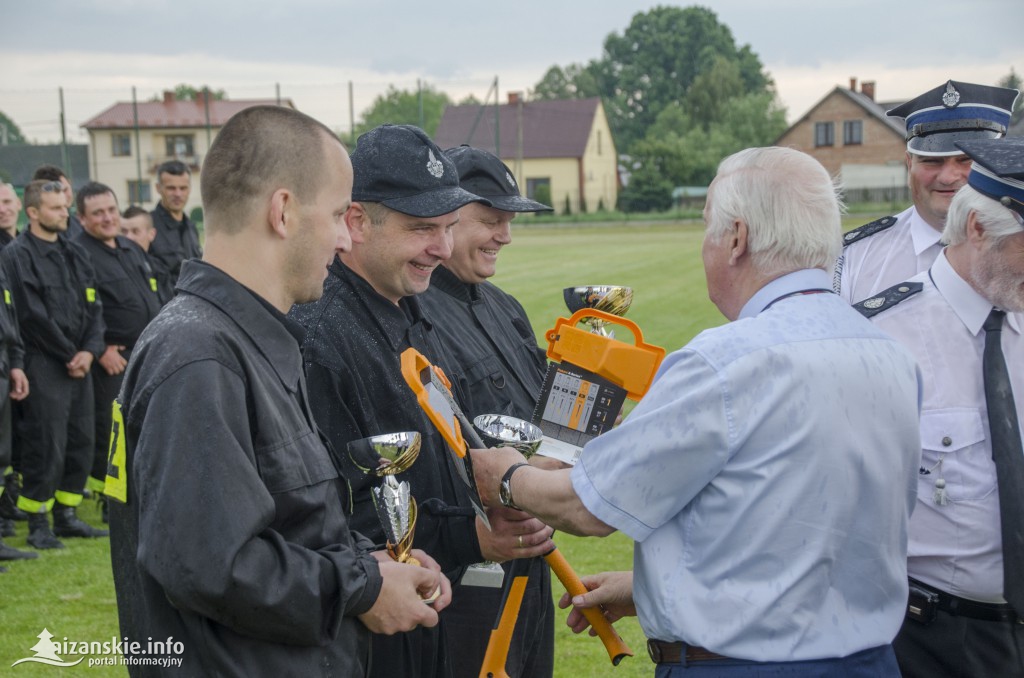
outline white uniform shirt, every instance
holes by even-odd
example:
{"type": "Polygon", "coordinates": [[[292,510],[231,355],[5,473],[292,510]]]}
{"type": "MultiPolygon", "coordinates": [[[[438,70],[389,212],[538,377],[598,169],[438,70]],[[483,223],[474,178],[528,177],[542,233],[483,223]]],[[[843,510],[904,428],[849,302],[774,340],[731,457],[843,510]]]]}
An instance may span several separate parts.
{"type": "Polygon", "coordinates": [[[733,658],[767,661],[793,661],[839,657],[890,643],[904,620],[907,592],[905,552],[909,514],[914,505],[919,461],[919,376],[910,352],[862,318],[832,293],[798,294],[830,285],[824,270],[804,270],[771,281],[748,302],[737,321],[704,332],[664,361],[650,390],[623,424],[588,443],[572,473],[573,488],[591,513],[634,539],[634,595],[640,623],[649,638],[687,642],[733,658]]]}
{"type": "Polygon", "coordinates": [[[861,301],[927,270],[935,260],[942,248],[940,241],[941,233],[928,225],[913,206],[896,216],[897,222],[887,229],[845,247],[836,265],[835,279],[839,281],[838,294],[852,304],[861,301]]]}
{"type": "MultiPolygon", "coordinates": [[[[922,454],[917,506],[911,518],[908,569],[910,576],[936,588],[961,597],[984,602],[1003,603],[1002,549],[996,468],[992,459],[982,368],[985,333],[981,327],[993,307],[953,270],[942,252],[930,270],[911,279],[924,285],[922,291],[873,317],[875,324],[911,349],[922,370],[925,387],[921,421],[922,454]],[[935,480],[945,479],[947,504],[942,507],[935,502],[935,480]]],[[[1003,320],[1002,345],[1010,376],[1018,418],[1024,423],[1024,313],[1011,313],[1003,320]]]]}

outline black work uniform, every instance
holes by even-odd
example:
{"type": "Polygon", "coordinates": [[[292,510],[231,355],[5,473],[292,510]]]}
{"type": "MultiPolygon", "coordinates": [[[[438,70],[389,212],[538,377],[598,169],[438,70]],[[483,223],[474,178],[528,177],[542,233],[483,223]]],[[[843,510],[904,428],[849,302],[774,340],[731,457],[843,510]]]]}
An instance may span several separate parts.
{"type": "MultiPolygon", "coordinates": [[[[527,315],[518,301],[489,282],[466,284],[443,266],[439,266],[433,272],[429,289],[418,296],[422,309],[445,345],[441,366],[449,377],[461,385],[468,417],[472,418],[484,414],[504,414],[530,421],[542,387],[547,361],[537,343],[527,315]]],[[[528,582],[506,662],[506,672],[513,678],[552,676],[554,660],[554,612],[549,568],[541,558],[531,559],[528,582]]],[[[453,593],[453,602],[444,612],[448,633],[449,649],[454,661],[456,678],[476,678],[480,672],[492,625],[500,607],[502,590],[497,588],[457,585],[453,593]]],[[[512,563],[505,563],[506,576],[512,563]]]]}
{"type": "Polygon", "coordinates": [[[104,351],[102,305],[96,292],[95,273],[88,256],[81,246],[62,237],[51,243],[38,238],[27,230],[2,250],[2,261],[11,286],[25,349],[25,371],[30,383],[30,395],[19,404],[20,415],[16,419],[15,429],[19,442],[23,488],[17,505],[26,512],[39,513],[48,511],[53,499],[70,506],[79,505],[91,465],[94,445],[94,406],[91,375],[75,379],[68,374],[66,364],[79,352],[86,351],[97,357],[104,351]]]}
{"type": "Polygon", "coordinates": [[[343,508],[347,500],[344,483],[309,410],[299,348],[302,330],[273,307],[220,270],[202,261],[185,263],[178,284],[179,293],[144,330],[125,375],[121,398],[126,444],[124,467],[114,459],[107,488],[127,477],[127,503],[110,501],[111,551],[121,633],[133,641],[171,637],[185,645],[182,668],[130,667],[131,676],[360,676],[364,674],[369,633],[356,616],[372,608],[382,585],[378,562],[368,553],[372,543],[350,530],[343,508]]]}
{"type": "Polygon", "coordinates": [[[0,267],[0,340],[0,494],[3,490],[5,470],[12,464],[12,447],[11,418],[12,402],[9,396],[10,388],[10,373],[12,369],[24,369],[24,351],[13,303],[13,298],[8,281],[2,267],[0,267]]]}
{"type": "Polygon", "coordinates": [[[184,213],[181,221],[175,220],[162,204],[158,203],[156,207],[151,213],[156,235],[150,246],[149,256],[160,261],[171,277],[172,287],[178,278],[182,262],[189,259],[198,259],[202,257],[197,225],[184,213]]]}
{"type": "MultiPolygon", "coordinates": [[[[434,362],[440,348],[414,297],[405,297],[397,306],[377,293],[370,284],[336,258],[331,266],[320,301],[293,308],[290,315],[304,324],[307,330],[303,352],[313,411],[322,430],[346,462],[346,475],[353,492],[353,526],[382,546],[386,540],[371,498],[370,487],[381,481],[357,471],[346,454],[348,442],[373,435],[416,430],[423,436],[418,460],[397,479],[408,481],[419,508],[414,544],[437,560],[449,580],[456,582],[467,566],[483,560],[475,530],[475,516],[464,490],[460,485],[443,439],[426,417],[400,372],[400,353],[411,345],[434,362]]],[[[450,668],[443,642],[444,614],[438,627],[389,636],[373,635],[371,676],[450,676],[450,668]]]]}
{"type": "MultiPolygon", "coordinates": [[[[97,290],[103,307],[103,318],[106,329],[104,339],[106,346],[124,346],[122,356],[127,360],[144,328],[160,310],[157,281],[143,250],[125,236],[115,236],[113,248],[84,231],[75,240],[90,256],[96,275],[97,290]]],[[[111,406],[120,389],[123,373],[110,376],[97,359],[91,368],[95,407],[95,446],[90,476],[99,485],[96,489],[102,489],[102,483],[105,478],[111,426],[111,406]]]]}

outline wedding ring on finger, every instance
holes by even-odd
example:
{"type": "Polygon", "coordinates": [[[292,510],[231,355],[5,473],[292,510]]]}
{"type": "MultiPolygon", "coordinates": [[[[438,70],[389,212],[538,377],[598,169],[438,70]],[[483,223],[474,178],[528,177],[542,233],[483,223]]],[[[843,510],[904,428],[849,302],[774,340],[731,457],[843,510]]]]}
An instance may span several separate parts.
{"type": "Polygon", "coordinates": [[[524,542],[523,537],[522,535],[518,535],[517,540],[518,542],[518,546],[520,549],[524,548],[524,542]]]}

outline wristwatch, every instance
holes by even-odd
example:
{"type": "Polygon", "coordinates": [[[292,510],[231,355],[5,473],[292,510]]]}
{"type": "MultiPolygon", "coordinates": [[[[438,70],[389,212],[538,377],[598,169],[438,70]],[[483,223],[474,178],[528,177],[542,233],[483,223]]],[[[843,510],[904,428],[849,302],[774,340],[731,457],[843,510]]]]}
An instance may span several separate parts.
{"type": "Polygon", "coordinates": [[[502,505],[509,508],[520,510],[520,507],[515,504],[512,496],[510,483],[512,476],[518,468],[530,465],[525,462],[520,462],[510,466],[501,479],[499,489],[499,498],[502,505]]]}

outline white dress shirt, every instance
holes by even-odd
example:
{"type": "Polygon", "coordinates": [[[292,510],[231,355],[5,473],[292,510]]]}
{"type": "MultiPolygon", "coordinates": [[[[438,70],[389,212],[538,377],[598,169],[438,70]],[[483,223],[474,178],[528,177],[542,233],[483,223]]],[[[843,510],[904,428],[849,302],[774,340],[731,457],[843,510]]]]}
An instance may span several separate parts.
{"type": "Polygon", "coordinates": [[[940,242],[941,233],[926,223],[913,206],[895,216],[898,222],[887,229],[845,247],[836,265],[837,275],[840,281],[839,295],[852,304],[864,300],[892,286],[905,281],[929,268],[943,248],[940,242]]]}
{"type": "MultiPolygon", "coordinates": [[[[873,317],[875,324],[912,350],[922,370],[925,387],[921,421],[922,454],[917,506],[911,520],[908,571],[911,576],[936,588],[961,597],[989,603],[1003,603],[1003,573],[998,488],[990,441],[982,368],[985,334],[981,327],[993,306],[956,273],[942,252],[930,270],[911,279],[924,285],[922,291],[873,317]],[[945,480],[945,506],[936,501],[936,480],[945,480]]],[[[1024,422],[1024,313],[1009,313],[1003,323],[1002,343],[1019,420],[1024,422]]]]}

